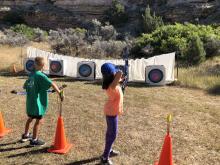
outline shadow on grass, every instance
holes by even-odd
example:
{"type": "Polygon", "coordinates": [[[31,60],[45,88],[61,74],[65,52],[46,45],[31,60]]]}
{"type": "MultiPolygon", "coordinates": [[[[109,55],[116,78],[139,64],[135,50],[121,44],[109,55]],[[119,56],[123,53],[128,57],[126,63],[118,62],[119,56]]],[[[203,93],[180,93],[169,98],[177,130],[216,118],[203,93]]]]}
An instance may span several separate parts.
{"type": "Polygon", "coordinates": [[[48,76],[54,80],[52,81],[63,82],[74,82],[81,81],[83,80],[75,79],[77,78],[67,77],[62,77],[52,76],[48,76]]]}
{"type": "Polygon", "coordinates": [[[212,88],[210,88],[207,92],[208,94],[213,95],[220,95],[220,85],[217,85],[212,88]]]}
{"type": "Polygon", "coordinates": [[[23,71],[18,72],[16,73],[8,72],[0,71],[0,76],[9,77],[14,77],[27,76],[27,74],[23,71]]]}
{"type": "MultiPolygon", "coordinates": [[[[45,148],[36,149],[38,150],[33,150],[21,153],[8,156],[8,158],[12,158],[22,156],[33,155],[37,154],[48,153],[47,151],[48,147],[43,147],[45,148]]],[[[26,147],[22,147],[25,148],[34,148],[30,146],[24,146],[26,147]]],[[[21,146],[20,148],[22,148],[21,146]]]]}
{"type": "Polygon", "coordinates": [[[21,149],[26,148],[30,148],[30,146],[23,146],[19,147],[14,147],[2,149],[0,149],[0,152],[7,152],[21,149]]]}
{"type": "MultiPolygon", "coordinates": [[[[94,162],[100,160],[100,157],[93,157],[95,158],[91,158],[87,159],[74,162],[65,164],[66,165],[83,165],[94,162]]],[[[99,164],[100,163],[96,164],[99,165],[99,164]]]]}
{"type": "Polygon", "coordinates": [[[6,146],[15,144],[20,143],[19,141],[15,141],[15,142],[6,143],[2,144],[0,144],[0,146],[6,146]]]}

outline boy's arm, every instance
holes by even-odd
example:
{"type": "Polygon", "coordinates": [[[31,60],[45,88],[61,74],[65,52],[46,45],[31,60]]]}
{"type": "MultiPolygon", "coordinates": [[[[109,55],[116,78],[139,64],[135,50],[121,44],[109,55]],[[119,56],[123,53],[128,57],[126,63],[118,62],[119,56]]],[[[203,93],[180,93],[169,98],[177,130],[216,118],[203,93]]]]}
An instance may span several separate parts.
{"type": "Polygon", "coordinates": [[[52,81],[51,85],[54,90],[58,93],[61,100],[62,102],[64,100],[64,96],[58,86],[53,82],[52,81]]]}

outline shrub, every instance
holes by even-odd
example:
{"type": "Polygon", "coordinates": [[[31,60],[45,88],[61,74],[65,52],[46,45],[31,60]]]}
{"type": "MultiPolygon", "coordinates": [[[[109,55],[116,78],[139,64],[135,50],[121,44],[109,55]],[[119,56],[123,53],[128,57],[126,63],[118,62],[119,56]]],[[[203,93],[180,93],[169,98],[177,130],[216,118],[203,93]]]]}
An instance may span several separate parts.
{"type": "Polygon", "coordinates": [[[126,13],[125,8],[126,7],[117,0],[113,0],[112,3],[111,7],[106,11],[105,16],[105,20],[111,23],[112,25],[119,26],[122,24],[127,22],[128,20],[128,13],[126,13]]]}
{"type": "Polygon", "coordinates": [[[4,37],[1,37],[0,40],[0,45],[18,46],[23,46],[30,41],[24,36],[11,30],[5,30],[4,33],[4,37]]]}
{"type": "Polygon", "coordinates": [[[146,33],[150,33],[156,29],[161,26],[163,26],[163,21],[161,17],[157,17],[155,14],[155,11],[152,16],[151,14],[151,10],[149,6],[145,9],[145,11],[144,15],[142,15],[143,20],[143,24],[144,32],[146,33]]]}
{"type": "Polygon", "coordinates": [[[71,29],[63,29],[65,30],[59,29],[56,31],[50,30],[49,33],[49,40],[51,43],[53,49],[58,53],[66,54],[71,55],[78,56],[81,48],[85,46],[86,44],[84,40],[86,31],[85,29],[78,29],[80,28],[73,29],[69,28],[71,29]]]}
{"type": "Polygon", "coordinates": [[[149,34],[144,34],[136,40],[136,43],[132,50],[135,57],[145,57],[147,58],[157,54],[167,53],[175,51],[177,55],[179,60],[184,63],[188,62],[191,64],[196,64],[202,61],[207,57],[212,57],[210,56],[218,55],[219,49],[220,35],[218,27],[216,29],[210,26],[201,25],[185,24],[187,25],[179,24],[173,25],[165,25],[156,29],[156,30],[149,34]],[[147,54],[142,51],[147,45],[153,48],[153,52],[151,54],[147,54]]]}
{"type": "Polygon", "coordinates": [[[14,26],[10,28],[10,29],[16,33],[18,33],[22,35],[23,35],[30,40],[40,42],[46,40],[47,36],[47,32],[42,30],[39,28],[32,28],[26,25],[22,24],[18,24],[14,26]]]}
{"type": "Polygon", "coordinates": [[[198,35],[194,35],[190,37],[189,43],[188,47],[189,46],[185,56],[186,60],[187,63],[190,64],[197,64],[205,60],[205,56],[206,54],[204,48],[203,43],[198,35]]]}

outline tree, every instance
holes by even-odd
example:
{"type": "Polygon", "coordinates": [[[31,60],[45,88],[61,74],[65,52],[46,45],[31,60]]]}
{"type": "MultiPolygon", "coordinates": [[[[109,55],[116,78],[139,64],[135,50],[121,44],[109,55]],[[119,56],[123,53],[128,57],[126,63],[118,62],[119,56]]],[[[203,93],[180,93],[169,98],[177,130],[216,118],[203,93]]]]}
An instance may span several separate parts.
{"type": "Polygon", "coordinates": [[[145,10],[144,16],[143,14],[142,16],[143,20],[143,24],[144,32],[146,33],[150,33],[155,30],[159,27],[164,25],[163,21],[161,17],[157,17],[155,14],[155,11],[152,16],[151,14],[151,10],[149,6],[149,4],[145,10]]]}

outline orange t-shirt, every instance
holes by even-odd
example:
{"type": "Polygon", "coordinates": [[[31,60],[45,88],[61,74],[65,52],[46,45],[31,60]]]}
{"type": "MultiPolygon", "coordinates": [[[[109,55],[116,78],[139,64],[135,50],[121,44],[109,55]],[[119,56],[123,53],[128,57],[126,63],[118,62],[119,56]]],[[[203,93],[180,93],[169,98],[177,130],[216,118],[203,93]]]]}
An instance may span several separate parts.
{"type": "Polygon", "coordinates": [[[123,113],[123,94],[122,90],[120,86],[116,86],[115,90],[114,88],[113,90],[110,86],[106,91],[107,95],[108,95],[108,99],[104,107],[104,111],[105,115],[110,116],[115,116],[119,115],[123,113]]]}

